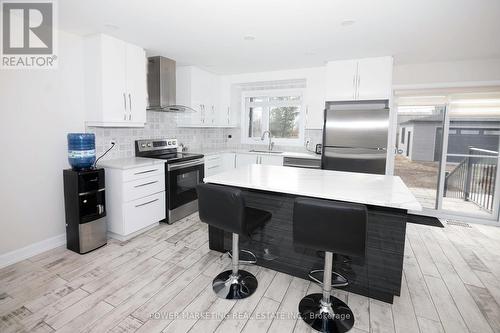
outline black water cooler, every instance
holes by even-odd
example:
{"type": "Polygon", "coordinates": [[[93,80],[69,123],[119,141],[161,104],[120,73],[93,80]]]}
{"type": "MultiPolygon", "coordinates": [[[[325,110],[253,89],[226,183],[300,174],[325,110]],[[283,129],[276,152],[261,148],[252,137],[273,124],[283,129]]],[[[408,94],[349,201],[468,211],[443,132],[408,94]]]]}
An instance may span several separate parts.
{"type": "Polygon", "coordinates": [[[105,176],[104,169],[97,169],[77,171],[70,169],[63,171],[66,221],[67,248],[75,252],[82,254],[89,252],[107,244],[106,208],[105,201],[105,176]]]}

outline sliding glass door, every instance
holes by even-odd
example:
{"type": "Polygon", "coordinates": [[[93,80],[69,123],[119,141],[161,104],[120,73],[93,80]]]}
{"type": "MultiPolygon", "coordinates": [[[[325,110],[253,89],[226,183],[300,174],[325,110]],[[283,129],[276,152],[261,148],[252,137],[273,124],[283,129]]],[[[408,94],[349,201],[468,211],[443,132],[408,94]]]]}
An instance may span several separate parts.
{"type": "Polygon", "coordinates": [[[500,107],[494,99],[466,98],[451,98],[446,121],[447,125],[446,142],[447,150],[443,157],[445,164],[442,198],[440,206],[441,210],[450,214],[488,219],[496,219],[498,215],[498,178],[499,172],[498,168],[500,141],[500,107]]]}
{"type": "Polygon", "coordinates": [[[479,94],[451,94],[444,96],[412,96],[408,98],[397,98],[400,103],[396,105],[398,119],[397,123],[396,154],[394,166],[394,174],[401,177],[423,207],[425,215],[471,218],[498,221],[500,188],[499,174],[500,128],[500,94],[479,94]]]}
{"type": "Polygon", "coordinates": [[[442,105],[407,105],[398,107],[398,124],[396,148],[397,152],[394,165],[394,174],[401,177],[405,184],[407,185],[424,208],[428,209],[436,209],[438,200],[438,195],[442,146],[443,144],[443,137],[442,130],[444,126],[446,106],[442,105]]]}

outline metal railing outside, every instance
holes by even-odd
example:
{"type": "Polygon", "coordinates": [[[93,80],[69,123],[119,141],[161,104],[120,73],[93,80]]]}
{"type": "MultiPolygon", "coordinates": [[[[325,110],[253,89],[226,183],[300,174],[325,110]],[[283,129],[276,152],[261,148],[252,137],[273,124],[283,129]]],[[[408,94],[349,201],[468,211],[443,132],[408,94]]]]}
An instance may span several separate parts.
{"type": "Polygon", "coordinates": [[[499,152],[477,148],[469,147],[469,154],[451,171],[446,173],[444,191],[444,197],[457,198],[472,202],[489,212],[493,212],[494,206],[494,198],[499,152]]]}

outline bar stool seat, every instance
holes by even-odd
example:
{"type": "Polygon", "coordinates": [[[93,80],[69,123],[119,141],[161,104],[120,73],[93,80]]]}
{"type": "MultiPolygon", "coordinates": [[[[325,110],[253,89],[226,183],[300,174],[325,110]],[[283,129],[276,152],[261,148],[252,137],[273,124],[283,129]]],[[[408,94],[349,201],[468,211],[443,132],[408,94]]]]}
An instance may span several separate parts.
{"type": "MultiPolygon", "coordinates": [[[[353,327],[355,318],[348,305],[339,299],[331,295],[332,281],[333,252],[343,255],[365,257],[367,209],[364,205],[335,201],[306,198],[297,198],[294,203],[293,224],[293,236],[294,242],[305,247],[325,252],[322,288],[324,292],[306,295],[299,303],[299,313],[302,319],[315,330],[322,332],[347,332],[353,327]]],[[[343,282],[338,276],[333,275],[337,283],[343,282]]]]}
{"type": "Polygon", "coordinates": [[[226,299],[242,299],[248,297],[254,293],[258,285],[257,280],[254,275],[244,270],[239,269],[239,235],[249,235],[252,231],[261,226],[266,222],[271,219],[272,214],[266,211],[248,207],[246,207],[242,192],[240,189],[225,186],[210,184],[201,184],[197,186],[199,212],[200,220],[203,222],[218,228],[232,233],[232,269],[223,272],[217,275],[214,279],[212,285],[214,291],[218,297],[226,299]]]}

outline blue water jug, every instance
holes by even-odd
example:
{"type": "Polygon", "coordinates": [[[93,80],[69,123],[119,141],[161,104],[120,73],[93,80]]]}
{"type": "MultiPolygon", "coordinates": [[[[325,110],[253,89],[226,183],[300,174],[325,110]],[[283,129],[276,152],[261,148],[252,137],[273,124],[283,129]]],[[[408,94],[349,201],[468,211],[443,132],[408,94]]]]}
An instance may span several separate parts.
{"type": "Polygon", "coordinates": [[[92,133],[70,133],[67,135],[68,145],[68,159],[69,163],[74,170],[78,170],[91,169],[96,159],[95,142],[95,135],[92,133]]]}

